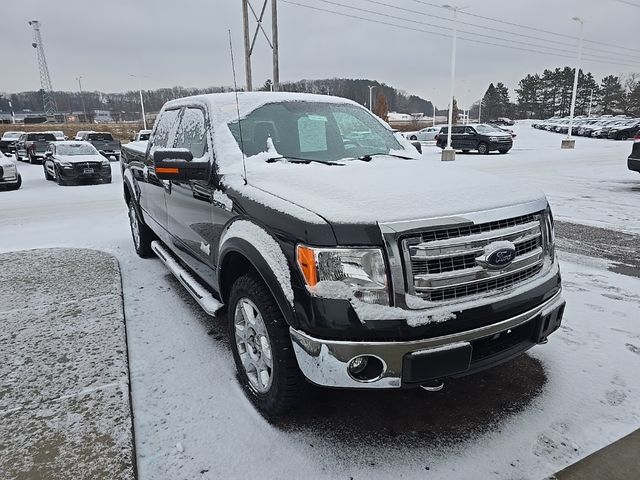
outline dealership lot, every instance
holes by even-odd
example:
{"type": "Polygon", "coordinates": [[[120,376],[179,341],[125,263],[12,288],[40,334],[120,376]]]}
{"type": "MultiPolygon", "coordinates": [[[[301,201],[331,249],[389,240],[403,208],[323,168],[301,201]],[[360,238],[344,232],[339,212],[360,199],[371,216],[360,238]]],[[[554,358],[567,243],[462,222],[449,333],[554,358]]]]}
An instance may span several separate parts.
{"type": "MultiPolygon", "coordinates": [[[[491,371],[451,382],[440,393],[314,391],[312,399],[285,423],[270,426],[252,407],[238,387],[223,320],[206,317],[157,259],[140,260],[132,249],[118,163],[111,163],[113,184],[60,187],[45,181],[41,165],[18,164],[24,181],[20,191],[0,193],[2,230],[0,251],[59,246],[93,248],[116,255],[122,271],[129,350],[137,455],[140,478],[223,478],[239,472],[270,477],[384,478],[390,476],[418,476],[428,469],[435,479],[455,473],[461,478],[543,478],[640,426],[640,383],[635,373],[640,365],[640,334],[636,323],[640,313],[640,279],[611,272],[608,261],[561,252],[567,307],[565,325],[549,341],[518,360],[491,371]]],[[[560,151],[560,137],[520,123],[512,152],[506,155],[458,154],[456,161],[474,170],[504,175],[518,182],[532,183],[547,193],[558,219],[640,235],[640,221],[637,214],[640,176],[625,169],[631,142],[615,142],[579,137],[575,150],[560,151]]],[[[424,162],[439,162],[440,150],[432,146],[425,149],[424,162]]]]}

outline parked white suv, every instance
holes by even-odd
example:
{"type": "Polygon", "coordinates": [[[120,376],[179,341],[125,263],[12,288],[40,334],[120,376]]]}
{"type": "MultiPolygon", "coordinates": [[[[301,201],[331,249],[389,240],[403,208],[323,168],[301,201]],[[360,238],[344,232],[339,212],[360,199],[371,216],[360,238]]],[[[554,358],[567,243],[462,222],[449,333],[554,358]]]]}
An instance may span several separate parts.
{"type": "Polygon", "coordinates": [[[0,188],[8,190],[16,190],[20,188],[22,181],[15,162],[11,157],[5,156],[0,150],[0,188]]]}

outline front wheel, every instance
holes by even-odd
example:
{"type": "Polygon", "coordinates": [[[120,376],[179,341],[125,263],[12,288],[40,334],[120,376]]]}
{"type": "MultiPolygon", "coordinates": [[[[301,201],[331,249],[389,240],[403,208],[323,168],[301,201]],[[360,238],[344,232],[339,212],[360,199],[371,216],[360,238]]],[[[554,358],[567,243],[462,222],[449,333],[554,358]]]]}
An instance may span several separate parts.
{"type": "Polygon", "coordinates": [[[628,138],[627,134],[623,133],[621,134],[619,134],[617,138],[619,140],[623,140],[623,141],[628,139],[628,138]]]}
{"type": "Polygon", "coordinates": [[[59,186],[63,186],[67,185],[67,181],[63,178],[58,169],[56,169],[55,172],[55,179],[57,183],[59,186]]]}
{"type": "Polygon", "coordinates": [[[44,175],[46,180],[49,181],[53,180],[54,179],[52,175],[49,173],[47,168],[46,165],[43,165],[44,175]]]}
{"type": "Polygon", "coordinates": [[[289,411],[298,402],[305,383],[304,378],[298,367],[291,343],[288,326],[274,298],[262,279],[256,273],[242,275],[234,284],[231,291],[229,305],[229,331],[233,354],[241,385],[249,398],[262,413],[269,417],[281,415],[289,411]]]}
{"type": "Polygon", "coordinates": [[[128,213],[134,246],[137,254],[144,259],[152,255],[151,243],[154,238],[153,233],[149,227],[141,220],[135,207],[133,200],[129,200],[128,209],[129,209],[128,213]]]}
{"type": "Polygon", "coordinates": [[[477,148],[478,152],[479,153],[484,155],[489,153],[489,149],[487,144],[483,142],[481,142],[478,146],[477,148]]]}
{"type": "Polygon", "coordinates": [[[21,175],[18,175],[17,183],[6,188],[9,190],[17,190],[21,187],[22,181],[21,175]]]}

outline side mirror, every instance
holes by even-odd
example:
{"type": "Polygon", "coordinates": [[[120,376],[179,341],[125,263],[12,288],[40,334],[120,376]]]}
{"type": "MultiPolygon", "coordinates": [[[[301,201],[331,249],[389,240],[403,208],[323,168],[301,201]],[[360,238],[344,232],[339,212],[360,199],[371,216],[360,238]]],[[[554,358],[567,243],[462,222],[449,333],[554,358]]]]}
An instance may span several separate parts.
{"type": "Polygon", "coordinates": [[[153,153],[153,161],[156,175],[159,180],[207,180],[209,176],[209,162],[192,162],[193,156],[189,150],[185,149],[163,149],[157,150],[153,153]]]}
{"type": "Polygon", "coordinates": [[[422,153],[422,146],[420,142],[416,141],[415,142],[411,142],[412,144],[416,149],[419,153],[422,153]]]}
{"type": "Polygon", "coordinates": [[[103,156],[104,156],[106,155],[104,151],[103,150],[99,150],[98,153],[103,156]]]}

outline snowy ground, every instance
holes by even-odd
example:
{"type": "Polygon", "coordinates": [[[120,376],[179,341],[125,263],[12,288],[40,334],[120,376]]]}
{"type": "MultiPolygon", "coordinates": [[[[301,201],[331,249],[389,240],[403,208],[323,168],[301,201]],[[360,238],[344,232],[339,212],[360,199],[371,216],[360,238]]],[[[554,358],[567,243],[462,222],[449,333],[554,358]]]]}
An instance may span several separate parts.
{"type": "MultiPolygon", "coordinates": [[[[567,306],[565,323],[546,345],[533,348],[529,355],[485,373],[450,382],[441,393],[317,391],[289,421],[270,426],[250,405],[237,384],[223,323],[205,316],[157,259],[141,260],[133,253],[121,190],[119,167],[112,163],[114,183],[110,185],[60,187],[43,179],[42,167],[19,164],[25,182],[19,192],[0,192],[0,251],[49,246],[77,246],[107,250],[119,258],[124,284],[138,465],[141,479],[169,478],[173,479],[258,477],[263,478],[424,478],[427,470],[430,478],[543,478],[640,426],[640,292],[640,280],[610,272],[603,261],[567,254],[561,256],[567,306]]],[[[639,233],[640,223],[637,213],[640,177],[624,171],[630,143],[578,139],[578,148],[573,152],[559,151],[560,136],[526,127],[521,127],[513,152],[505,156],[458,155],[458,160],[477,168],[532,181],[547,191],[559,217],[639,233]]],[[[437,151],[427,151],[427,157],[436,161],[437,151]]]]}
{"type": "MultiPolygon", "coordinates": [[[[534,129],[529,122],[518,122],[513,128],[517,136],[514,141],[514,146],[508,155],[500,155],[496,152],[487,157],[473,153],[456,155],[456,161],[474,169],[510,177],[517,182],[525,182],[538,187],[547,194],[558,219],[640,234],[640,216],[638,212],[638,200],[640,196],[640,175],[627,169],[627,159],[632,149],[632,141],[618,141],[593,138],[576,137],[576,148],[572,150],[560,150],[561,140],[565,135],[534,129]]],[[[440,149],[434,146],[425,148],[423,153],[435,162],[440,160],[440,149]]]]}

